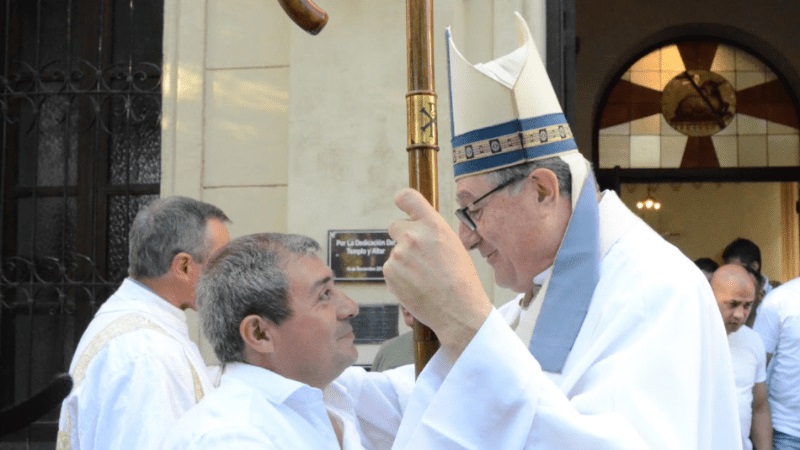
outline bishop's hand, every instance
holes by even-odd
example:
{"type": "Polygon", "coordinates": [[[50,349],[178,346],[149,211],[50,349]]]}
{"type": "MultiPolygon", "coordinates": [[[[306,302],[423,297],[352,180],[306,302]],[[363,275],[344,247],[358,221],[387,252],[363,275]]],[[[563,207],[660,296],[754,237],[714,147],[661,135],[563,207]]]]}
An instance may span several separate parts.
{"type": "Polygon", "coordinates": [[[389,234],[396,243],[383,269],[388,289],[415,317],[434,331],[439,339],[443,348],[454,357],[459,356],[490,313],[492,306],[482,287],[472,260],[456,234],[440,215],[418,191],[407,188],[397,193],[394,203],[409,216],[408,220],[397,220],[388,227],[389,234]]]}

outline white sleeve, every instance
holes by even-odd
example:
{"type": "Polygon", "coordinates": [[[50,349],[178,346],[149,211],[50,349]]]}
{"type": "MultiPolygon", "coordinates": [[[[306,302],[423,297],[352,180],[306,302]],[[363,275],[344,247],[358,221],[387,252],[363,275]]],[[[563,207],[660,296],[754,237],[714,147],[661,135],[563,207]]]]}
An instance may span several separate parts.
{"type": "Polygon", "coordinates": [[[495,310],[490,315],[468,347],[454,364],[448,360],[443,352],[438,352],[426,366],[419,378],[393,448],[398,449],[457,449],[566,448],[573,448],[572,444],[594,449],[611,448],[647,448],[629,424],[612,413],[602,413],[582,418],[569,401],[545,375],[527,349],[495,310]],[[487,364],[486,355],[491,355],[492,364],[487,364]]]}
{"type": "MultiPolygon", "coordinates": [[[[735,404],[730,358],[704,362],[686,348],[700,336],[690,333],[685,337],[677,337],[673,318],[681,308],[660,300],[653,304],[664,306],[664,311],[626,312],[642,320],[619,319],[627,324],[615,334],[620,342],[607,346],[577,383],[568,397],[542,370],[527,348],[504,322],[500,315],[494,310],[457,361],[448,361],[444,352],[438,352],[419,376],[393,448],[402,450],[445,449],[531,449],[734,448],[741,445],[736,414],[714,419],[713,407],[729,408],[735,404]],[[722,368],[709,377],[701,368],[712,365],[722,368]],[[645,315],[656,318],[643,325],[645,315]],[[716,383],[725,389],[713,390],[716,383]],[[700,392],[707,388],[714,392],[700,392]]],[[[718,342],[718,348],[728,348],[720,323],[718,342]]]]}
{"type": "Polygon", "coordinates": [[[326,389],[326,402],[333,399],[331,395],[337,388],[346,393],[352,406],[352,413],[359,424],[359,431],[366,448],[390,448],[399,427],[403,412],[414,385],[415,379],[414,364],[379,372],[366,372],[362,367],[351,367],[346,370],[335,380],[333,389],[326,389]]]}
{"type": "Polygon", "coordinates": [[[754,338],[754,350],[756,354],[757,359],[756,370],[754,381],[756,383],[761,383],[766,382],[766,353],[762,342],[760,338],[757,334],[754,338]]]}
{"type": "Polygon", "coordinates": [[[770,353],[774,354],[777,348],[780,331],[780,318],[776,303],[764,301],[758,310],[753,328],[760,336],[766,353],[770,353]]]}

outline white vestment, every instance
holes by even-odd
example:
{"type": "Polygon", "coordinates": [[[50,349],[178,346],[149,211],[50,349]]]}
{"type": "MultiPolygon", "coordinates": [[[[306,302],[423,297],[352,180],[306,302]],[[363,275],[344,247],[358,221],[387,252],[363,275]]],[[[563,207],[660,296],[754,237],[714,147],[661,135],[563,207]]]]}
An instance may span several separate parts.
{"type": "Polygon", "coordinates": [[[752,422],[753,385],[757,383],[764,383],[766,379],[766,355],[761,339],[756,332],[746,326],[742,326],[735,332],[728,335],[738,399],[740,423],[743,445],[744,450],[752,450],[753,446],[749,438],[752,422]]]}
{"type": "Polygon", "coordinates": [[[266,369],[243,363],[230,363],[225,366],[219,387],[182,417],[164,442],[164,450],[198,449],[340,449],[329,414],[338,422],[343,433],[343,449],[348,450],[390,448],[401,418],[402,409],[413,386],[413,365],[380,373],[368,373],[357,367],[349,368],[324,391],[278,375],[266,369]]]}
{"type": "Polygon", "coordinates": [[[58,448],[85,449],[157,449],[167,431],[172,428],[177,419],[213,388],[204,363],[196,345],[189,337],[185,313],[131,278],[125,280],[117,291],[101,306],[79,342],[69,370],[75,384],[72,391],[62,404],[59,422],[58,448]]]}
{"type": "Polygon", "coordinates": [[[394,445],[398,449],[601,449],[640,448],[689,449],[741,449],[736,396],[726,335],[709,283],[693,263],[628,210],[613,192],[605,192],[600,205],[600,229],[601,251],[600,277],[585,319],[561,374],[544,373],[521,339],[510,329],[502,315],[494,310],[456,362],[439,350],[419,376],[394,445]]]}

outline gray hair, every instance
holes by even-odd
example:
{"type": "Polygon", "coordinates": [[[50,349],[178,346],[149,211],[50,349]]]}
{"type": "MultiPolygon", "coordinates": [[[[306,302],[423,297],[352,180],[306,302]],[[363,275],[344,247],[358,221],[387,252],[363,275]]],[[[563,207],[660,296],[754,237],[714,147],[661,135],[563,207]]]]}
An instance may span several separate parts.
{"type": "Polygon", "coordinates": [[[211,219],[217,219],[223,222],[230,221],[224,212],[215,206],[198,200],[180,196],[170,196],[153,201],[139,211],[131,226],[129,237],[129,275],[136,278],[145,278],[158,277],[167,273],[174,257],[181,252],[189,253],[197,262],[201,262],[206,258],[212,244],[207,237],[207,222],[211,219]]]}
{"type": "Polygon", "coordinates": [[[241,321],[250,314],[258,315],[276,324],[280,324],[293,315],[289,305],[289,283],[285,268],[293,256],[314,255],[321,249],[316,241],[306,236],[275,233],[262,233],[240,237],[232,241],[215,254],[205,267],[197,286],[198,308],[202,331],[212,345],[218,359],[223,363],[244,362],[244,342],[239,331],[241,321]]]}
{"type": "Polygon", "coordinates": [[[572,182],[572,178],[569,165],[558,156],[554,156],[547,158],[528,162],[501,169],[487,173],[487,180],[497,185],[515,179],[522,179],[534,170],[538,168],[545,168],[554,172],[557,177],[559,184],[559,190],[562,196],[571,197],[572,182]]]}

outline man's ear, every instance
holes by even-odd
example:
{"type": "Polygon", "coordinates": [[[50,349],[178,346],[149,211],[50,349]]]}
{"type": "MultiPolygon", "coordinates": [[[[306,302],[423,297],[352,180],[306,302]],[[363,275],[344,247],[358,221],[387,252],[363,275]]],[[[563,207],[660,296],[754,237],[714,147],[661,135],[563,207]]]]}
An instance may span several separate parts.
{"type": "Polygon", "coordinates": [[[269,321],[256,314],[252,314],[245,317],[240,323],[239,332],[245,344],[245,353],[248,353],[248,350],[262,355],[274,352],[274,342],[271,335],[274,330],[269,321]]]}
{"type": "Polygon", "coordinates": [[[560,196],[559,185],[558,179],[556,175],[552,170],[544,168],[536,168],[528,176],[536,186],[538,202],[543,203],[555,203],[560,196]]]}
{"type": "Polygon", "coordinates": [[[181,278],[188,277],[193,269],[192,263],[193,259],[191,255],[185,252],[180,252],[174,256],[171,263],[170,270],[172,272],[176,275],[181,278]]]}

